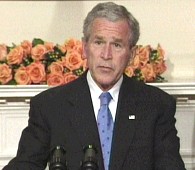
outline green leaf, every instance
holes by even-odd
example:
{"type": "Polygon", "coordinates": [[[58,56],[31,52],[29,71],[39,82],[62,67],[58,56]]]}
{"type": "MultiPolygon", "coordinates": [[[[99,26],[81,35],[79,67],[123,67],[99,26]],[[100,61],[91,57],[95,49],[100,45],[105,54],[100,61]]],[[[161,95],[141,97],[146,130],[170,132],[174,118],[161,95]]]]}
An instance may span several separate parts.
{"type": "Polygon", "coordinates": [[[163,82],[167,82],[167,80],[165,80],[165,78],[159,75],[158,75],[155,80],[154,82],[157,82],[155,83],[160,82],[158,83],[163,82]]]}
{"type": "Polygon", "coordinates": [[[17,85],[16,81],[13,79],[6,84],[10,85],[17,85]]]}
{"type": "Polygon", "coordinates": [[[75,70],[74,69],[73,73],[78,76],[81,76],[84,72],[83,67],[80,68],[75,70]]]}
{"type": "Polygon", "coordinates": [[[156,50],[152,50],[150,54],[150,60],[152,61],[156,61],[158,58],[158,51],[156,50]]]}
{"type": "Polygon", "coordinates": [[[38,38],[34,38],[32,42],[32,45],[33,47],[39,44],[44,44],[44,41],[43,40],[38,38]]]}
{"type": "Polygon", "coordinates": [[[25,66],[26,66],[30,65],[33,61],[33,59],[29,56],[23,60],[24,67],[25,66]]]}

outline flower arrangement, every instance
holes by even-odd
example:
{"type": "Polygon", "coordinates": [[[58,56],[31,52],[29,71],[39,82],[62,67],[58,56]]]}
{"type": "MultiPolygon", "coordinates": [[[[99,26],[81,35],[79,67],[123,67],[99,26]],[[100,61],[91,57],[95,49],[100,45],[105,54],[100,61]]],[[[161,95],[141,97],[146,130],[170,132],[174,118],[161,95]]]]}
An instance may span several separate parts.
{"type": "Polygon", "coordinates": [[[164,59],[165,54],[164,50],[161,47],[159,43],[156,49],[155,49],[150,46],[151,45],[143,46],[141,45],[135,46],[133,50],[132,51],[132,59],[129,63],[125,71],[126,74],[130,77],[132,77],[140,81],[149,82],[162,82],[166,80],[160,75],[166,71],[165,58],[164,59]]]}
{"type": "MultiPolygon", "coordinates": [[[[86,59],[82,58],[82,45],[81,41],[73,39],[66,40],[63,45],[55,44],[51,42],[47,42],[40,39],[33,39],[32,43],[31,41],[25,40],[19,45],[13,44],[11,47],[4,44],[0,44],[0,85],[19,85],[42,84],[46,84],[50,86],[56,86],[65,84],[74,80],[80,76],[87,68],[86,59]]],[[[125,71],[126,74],[130,77],[132,77],[140,81],[149,82],[163,81],[165,79],[160,76],[166,69],[164,57],[164,52],[160,45],[158,45],[157,49],[153,49],[150,45],[146,46],[136,46],[133,51],[132,55],[133,60],[130,61],[125,71]]]]}
{"type": "Polygon", "coordinates": [[[51,86],[60,85],[65,84],[75,79],[79,76],[85,71],[86,67],[86,61],[82,57],[82,46],[81,42],[77,40],[71,39],[67,41],[62,45],[55,45],[50,42],[46,42],[40,39],[35,39],[31,42],[26,40],[19,45],[12,44],[14,45],[11,47],[9,47],[4,44],[0,45],[0,84],[15,84],[19,85],[40,84],[47,84],[51,86]]]}

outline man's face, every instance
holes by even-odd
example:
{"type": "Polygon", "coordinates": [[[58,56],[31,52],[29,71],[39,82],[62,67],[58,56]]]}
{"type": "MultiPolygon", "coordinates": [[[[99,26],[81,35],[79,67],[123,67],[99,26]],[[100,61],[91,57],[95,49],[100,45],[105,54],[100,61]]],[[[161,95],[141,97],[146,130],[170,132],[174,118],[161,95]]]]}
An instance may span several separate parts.
{"type": "Polygon", "coordinates": [[[98,18],[94,20],[92,25],[91,32],[88,42],[83,42],[84,55],[87,59],[87,63],[93,79],[97,84],[103,91],[109,90],[119,79],[123,73],[125,68],[127,65],[130,58],[130,49],[129,38],[130,36],[128,24],[125,20],[114,22],[109,21],[103,18],[98,18]]]}

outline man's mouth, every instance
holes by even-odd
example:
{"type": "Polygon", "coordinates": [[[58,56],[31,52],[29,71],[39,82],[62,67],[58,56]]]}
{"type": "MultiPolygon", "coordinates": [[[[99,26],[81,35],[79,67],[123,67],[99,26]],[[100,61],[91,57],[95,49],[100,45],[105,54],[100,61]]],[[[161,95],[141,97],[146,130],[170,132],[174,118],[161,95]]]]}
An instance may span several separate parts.
{"type": "Polygon", "coordinates": [[[111,67],[103,66],[99,66],[99,67],[101,70],[102,71],[108,72],[109,70],[109,72],[113,70],[111,67]]]}

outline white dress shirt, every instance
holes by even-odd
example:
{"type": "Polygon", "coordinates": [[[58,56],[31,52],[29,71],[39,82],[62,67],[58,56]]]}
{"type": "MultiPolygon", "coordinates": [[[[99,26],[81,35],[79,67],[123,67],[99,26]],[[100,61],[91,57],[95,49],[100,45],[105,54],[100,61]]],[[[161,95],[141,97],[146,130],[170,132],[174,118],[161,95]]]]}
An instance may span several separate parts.
{"type": "MultiPolygon", "coordinates": [[[[99,97],[102,92],[103,92],[98,86],[93,79],[89,70],[87,73],[87,80],[90,90],[93,106],[96,119],[97,120],[98,111],[100,107],[100,101],[99,97]]],[[[121,78],[119,80],[108,92],[111,94],[112,98],[109,104],[109,108],[111,112],[113,119],[114,122],[116,116],[116,112],[118,100],[119,90],[122,83],[123,77],[122,75],[121,78]]]]}

